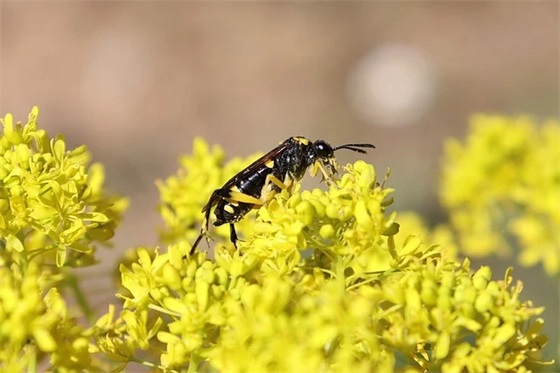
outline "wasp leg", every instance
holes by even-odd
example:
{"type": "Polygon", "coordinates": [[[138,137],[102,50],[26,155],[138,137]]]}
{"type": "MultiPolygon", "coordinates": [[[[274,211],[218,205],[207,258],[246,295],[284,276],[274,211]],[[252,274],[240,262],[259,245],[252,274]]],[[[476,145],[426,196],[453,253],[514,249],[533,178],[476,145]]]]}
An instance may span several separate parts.
{"type": "Polygon", "coordinates": [[[265,185],[267,185],[270,183],[272,183],[281,189],[288,189],[291,185],[292,183],[287,184],[278,179],[277,177],[272,174],[268,174],[266,178],[265,185]]]}
{"type": "MultiPolygon", "coordinates": [[[[321,171],[322,177],[322,181],[324,181],[329,185],[333,184],[333,173],[328,171],[326,167],[322,164],[320,162],[316,162],[313,166],[310,171],[311,176],[314,177],[318,174],[319,171],[321,171]]],[[[335,171],[336,173],[336,169],[335,167],[335,171]]]]}
{"type": "MultiPolygon", "coordinates": [[[[242,203],[252,205],[257,208],[263,205],[263,201],[254,197],[236,190],[222,188],[214,191],[211,198],[215,200],[221,199],[233,204],[242,203]]],[[[206,227],[206,230],[202,229],[200,234],[190,252],[194,252],[194,248],[198,245],[203,235],[207,235],[210,213],[210,207],[205,210],[206,215],[203,227],[206,227]]],[[[238,237],[233,223],[230,223],[230,239],[237,250],[237,245],[238,237]]],[[[228,221],[223,221],[220,225],[228,221]]]]}
{"type": "Polygon", "coordinates": [[[200,234],[199,235],[193,244],[191,249],[189,253],[192,256],[194,254],[195,250],[202,239],[203,237],[207,240],[206,241],[208,248],[210,248],[210,240],[213,240],[211,236],[208,233],[208,229],[201,228],[200,234]]]}
{"type": "Polygon", "coordinates": [[[190,255],[192,256],[194,253],[196,248],[200,242],[203,236],[205,235],[202,229],[201,230],[201,231],[195,242],[194,242],[190,251],[189,254],[190,255]]]}
{"type": "MultiPolygon", "coordinates": [[[[284,183],[272,174],[268,174],[266,178],[263,188],[261,190],[261,196],[260,198],[262,202],[261,204],[268,204],[272,199],[277,192],[271,185],[273,184],[281,190],[286,189],[290,190],[290,188],[294,185],[291,179],[288,180],[288,183],[284,183]]],[[[260,206],[254,206],[254,208],[259,208],[260,206]]]]}
{"type": "Polygon", "coordinates": [[[247,194],[237,191],[229,189],[219,189],[215,191],[216,195],[225,200],[229,202],[246,203],[246,204],[259,205],[259,206],[263,204],[261,200],[247,194]]]}
{"type": "Polygon", "coordinates": [[[214,196],[215,192],[211,196],[209,203],[204,207],[202,211],[204,212],[205,217],[199,235],[193,244],[190,251],[190,255],[194,254],[196,248],[200,242],[203,236],[205,236],[209,248],[209,234],[208,236],[210,214],[212,206],[216,204],[217,202],[214,196]]]}
{"type": "Polygon", "coordinates": [[[238,237],[236,232],[235,227],[233,223],[230,223],[230,239],[236,249],[238,249],[237,246],[238,237]]]}
{"type": "MultiPolygon", "coordinates": [[[[218,198],[222,199],[231,203],[243,203],[252,205],[254,208],[258,208],[269,201],[275,193],[271,190],[269,190],[269,186],[271,183],[282,189],[290,188],[293,183],[286,184],[270,173],[266,178],[265,185],[262,190],[260,199],[244,193],[238,190],[222,188],[214,191],[211,199],[218,198]]],[[[237,250],[237,241],[239,240],[233,223],[230,223],[230,239],[237,250]]],[[[190,252],[194,252],[194,248],[196,247],[208,229],[207,227],[205,231],[201,230],[201,232],[190,252]]],[[[205,209],[206,215],[205,226],[208,227],[210,208],[205,209]]]]}

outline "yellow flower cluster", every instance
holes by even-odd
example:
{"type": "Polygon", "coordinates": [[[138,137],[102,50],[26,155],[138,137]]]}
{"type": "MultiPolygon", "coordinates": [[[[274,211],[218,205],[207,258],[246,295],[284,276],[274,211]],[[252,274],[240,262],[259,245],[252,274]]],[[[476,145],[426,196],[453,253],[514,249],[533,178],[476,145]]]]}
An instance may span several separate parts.
{"type": "Polygon", "coordinates": [[[89,350],[89,334],[69,316],[66,304],[58,292],[56,288],[52,288],[45,294],[40,285],[41,279],[39,266],[31,263],[23,274],[16,273],[2,263],[0,267],[0,347],[0,370],[4,372],[21,372],[37,366],[38,361],[44,354],[48,354],[51,366],[56,367],[57,372],[69,372],[78,371],[89,367],[92,359],[89,350]]]}
{"type": "Polygon", "coordinates": [[[60,136],[50,139],[45,131],[37,128],[38,107],[34,107],[30,113],[28,124],[14,123],[11,113],[6,115],[1,121],[3,127],[0,137],[0,236],[7,252],[16,263],[34,261],[46,264],[55,262],[58,267],[91,264],[94,260],[93,254],[96,242],[102,242],[112,237],[126,203],[123,199],[107,196],[103,188],[104,174],[102,166],[95,164],[86,169],[89,157],[85,145],[72,150],[67,150],[64,139],[60,136]]]}
{"type": "Polygon", "coordinates": [[[449,141],[446,147],[441,192],[442,202],[449,211],[453,229],[457,232],[461,248],[466,255],[488,255],[492,253],[502,254],[509,252],[512,238],[520,250],[519,260],[522,265],[532,265],[542,263],[547,273],[554,275],[560,272],[560,121],[550,119],[539,126],[529,117],[508,118],[501,116],[477,115],[472,118],[470,133],[464,144],[457,140],[449,141]]]}
{"type": "MultiPolygon", "coordinates": [[[[92,330],[79,325],[71,315],[65,302],[59,293],[59,288],[79,289],[76,278],[67,271],[68,267],[84,266],[95,262],[95,245],[106,241],[112,237],[126,203],[123,199],[108,195],[103,186],[104,177],[103,168],[99,165],[88,166],[89,156],[84,146],[69,151],[62,137],[49,138],[46,132],[37,127],[38,108],[34,107],[26,124],[14,123],[12,115],[7,113],[1,120],[0,150],[0,372],[36,371],[43,360],[48,360],[51,371],[64,372],[80,371],[91,367],[92,357],[89,344],[92,337],[92,330]]],[[[82,295],[76,290],[77,302],[87,317],[94,318],[82,295]]]]}
{"type": "MultiPolygon", "coordinates": [[[[386,214],[385,209],[391,201],[391,190],[378,183],[373,167],[361,161],[346,167],[340,179],[326,190],[280,192],[253,217],[246,217],[238,229],[244,240],[236,251],[226,238],[217,240],[213,260],[201,252],[189,255],[191,244],[200,229],[194,222],[203,220],[200,211],[207,199],[198,197],[200,190],[208,189],[208,195],[223,182],[220,150],[215,148],[211,154],[203,140],[196,140],[194,157],[184,158],[182,162],[188,169],[160,184],[167,218],[174,225],[168,228],[167,237],[175,241],[165,252],[149,248],[137,249],[137,259],[121,267],[124,307],[121,317],[106,324],[113,328],[99,344],[99,349],[121,362],[134,361],[169,372],[206,371],[418,371],[526,371],[535,351],[540,351],[547,338],[539,333],[544,321],[533,318],[543,310],[520,300],[521,284],[513,284],[510,272],[500,281],[492,280],[491,269],[484,267],[473,273],[468,260],[458,264],[444,248],[425,244],[420,235],[399,236],[396,214],[386,214]],[[176,188],[186,188],[194,194],[174,206],[172,196],[188,193],[176,188]],[[138,359],[137,350],[142,350],[143,360],[138,359]]],[[[114,320],[111,313],[103,320],[114,320]]]]}
{"type": "MultiPolygon", "coordinates": [[[[93,264],[95,247],[112,236],[127,202],[104,191],[102,166],[89,165],[85,147],[67,151],[63,137],[50,138],[37,125],[38,108],[33,108],[27,124],[15,123],[9,114],[3,118],[0,142],[0,371],[38,371],[40,365],[57,372],[96,371],[122,371],[131,362],[164,372],[279,371],[369,372],[373,371],[522,372],[530,370],[546,342],[540,308],[521,300],[522,285],[513,281],[510,269],[502,280],[495,280],[489,267],[472,270],[468,259],[457,262],[458,241],[446,226],[430,231],[416,216],[387,213],[392,191],[379,181],[373,166],[361,161],[346,166],[339,179],[324,189],[303,190],[297,182],[293,191],[277,193],[270,203],[236,223],[241,240],[237,251],[229,241],[229,227],[210,228],[214,248],[212,259],[204,252],[189,253],[203,221],[201,210],[212,192],[257,156],[225,162],[223,150],[195,139],[193,156],[183,156],[178,174],[158,183],[161,193],[160,210],[166,225],[160,234],[168,249],[140,247],[120,265],[122,311],[112,304],[107,314],[96,320],[78,286],[77,280],[66,267],[93,264]],[[88,325],[77,324],[58,289],[72,289],[88,325]]],[[[559,154],[550,152],[558,135],[557,122],[532,131],[527,125],[512,126],[513,138],[505,141],[491,125],[464,147],[457,143],[450,146],[452,170],[466,170],[471,180],[447,170],[444,199],[453,212],[455,231],[476,233],[478,238],[459,238],[488,251],[488,240],[498,242],[495,233],[485,225],[488,219],[513,217],[507,228],[530,250],[548,250],[546,260],[551,260],[551,234],[559,222],[552,205],[558,196],[558,164],[546,163],[559,154]],[[469,157],[472,146],[477,152],[487,151],[489,159],[481,155],[474,163],[481,171],[463,159],[469,157]],[[461,227],[468,213],[480,213],[482,223],[461,227]],[[538,171],[529,167],[532,161],[542,166],[538,171]],[[487,150],[489,144],[499,149],[493,153],[487,150]],[[529,146],[520,140],[527,135],[529,146]],[[457,187],[463,181],[467,189],[457,187]]]]}

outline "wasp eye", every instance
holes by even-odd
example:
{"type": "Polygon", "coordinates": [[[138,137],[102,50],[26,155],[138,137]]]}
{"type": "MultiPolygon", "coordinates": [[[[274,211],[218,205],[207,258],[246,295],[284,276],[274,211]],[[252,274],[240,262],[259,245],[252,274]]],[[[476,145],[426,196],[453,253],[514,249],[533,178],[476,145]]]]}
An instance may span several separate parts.
{"type": "Polygon", "coordinates": [[[331,158],[333,155],[333,148],[326,141],[322,140],[318,140],[314,143],[314,147],[318,158],[331,158]]]}

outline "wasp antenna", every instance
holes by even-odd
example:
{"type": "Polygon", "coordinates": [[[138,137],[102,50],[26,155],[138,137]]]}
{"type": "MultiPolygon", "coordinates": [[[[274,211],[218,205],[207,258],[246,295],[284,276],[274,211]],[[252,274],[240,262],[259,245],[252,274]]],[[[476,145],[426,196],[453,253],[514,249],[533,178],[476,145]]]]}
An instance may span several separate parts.
{"type": "Polygon", "coordinates": [[[368,153],[364,150],[358,148],[374,148],[376,147],[372,144],[365,144],[359,143],[361,144],[345,144],[334,148],[333,151],[335,151],[341,149],[346,149],[354,151],[359,153],[366,154],[368,153]]]}
{"type": "Polygon", "coordinates": [[[357,148],[349,147],[345,147],[347,146],[338,148],[339,149],[346,149],[350,150],[363,154],[367,154],[367,152],[365,150],[357,148]]]}
{"type": "Polygon", "coordinates": [[[359,147],[371,148],[375,148],[376,147],[372,144],[366,143],[355,143],[351,144],[345,144],[341,146],[359,147]]]}

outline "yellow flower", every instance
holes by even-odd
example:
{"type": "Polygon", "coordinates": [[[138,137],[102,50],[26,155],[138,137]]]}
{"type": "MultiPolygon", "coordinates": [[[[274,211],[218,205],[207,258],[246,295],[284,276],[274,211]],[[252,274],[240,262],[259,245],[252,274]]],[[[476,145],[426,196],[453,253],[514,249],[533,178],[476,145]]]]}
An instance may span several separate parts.
{"type": "MultiPolygon", "coordinates": [[[[153,346],[155,341],[164,345],[164,352],[149,347],[142,364],[170,371],[338,371],[453,370],[462,371],[466,369],[523,371],[532,360],[531,353],[546,337],[539,333],[542,323],[531,318],[543,311],[519,300],[521,285],[513,286],[509,271],[504,281],[495,281],[488,266],[472,272],[469,260],[455,262],[455,242],[447,229],[435,234],[406,217],[402,220],[405,229],[399,233],[399,216],[386,212],[392,190],[377,183],[375,169],[362,161],[346,166],[340,179],[326,189],[302,190],[298,183],[291,194],[284,190],[257,211],[256,217],[245,217],[237,227],[244,240],[236,251],[222,232],[210,233],[221,237],[215,242],[214,259],[201,252],[190,255],[190,245],[198,233],[201,207],[208,201],[198,197],[201,189],[210,192],[241,167],[231,167],[227,174],[222,169],[221,152],[212,151],[202,140],[197,140],[194,156],[182,159],[189,172],[203,172],[204,177],[181,173],[159,185],[173,218],[165,236],[175,242],[165,250],[142,248],[137,251],[137,260],[121,267],[124,305],[119,332],[109,339],[116,345],[128,340],[129,346],[153,346]],[[215,185],[208,186],[208,175],[214,175],[215,185]],[[175,203],[172,196],[180,196],[182,203],[175,203]],[[443,246],[434,245],[440,238],[443,246]],[[528,324],[532,332],[524,331],[528,324]]],[[[136,359],[127,352],[120,355],[132,362],[136,359]]]]}
{"type": "Polygon", "coordinates": [[[0,344],[2,348],[0,352],[0,369],[7,372],[16,371],[24,371],[27,367],[36,366],[41,355],[46,354],[49,358],[51,366],[62,372],[86,369],[91,364],[91,356],[88,349],[89,343],[89,338],[86,330],[81,327],[68,315],[67,306],[56,289],[52,288],[44,296],[39,284],[39,266],[31,264],[21,277],[8,267],[0,266],[0,344]]]}
{"type": "MultiPolygon", "coordinates": [[[[89,155],[84,145],[72,150],[66,149],[65,141],[61,136],[49,139],[45,131],[37,128],[38,107],[34,107],[26,124],[15,123],[10,113],[0,120],[3,129],[0,135],[0,226],[0,238],[5,238],[8,252],[16,251],[24,255],[25,259],[48,263],[56,262],[57,267],[86,265],[94,261],[93,256],[96,242],[103,242],[111,237],[127,202],[123,199],[107,195],[102,186],[103,180],[103,167],[93,164],[88,170],[89,155]]],[[[19,262],[18,255],[14,254],[14,261],[19,262]]]]}
{"type": "Polygon", "coordinates": [[[449,141],[446,147],[441,192],[442,202],[449,211],[453,230],[457,231],[461,249],[464,253],[472,255],[504,254],[510,251],[509,237],[513,237],[515,246],[520,248],[519,260],[522,265],[531,265],[542,263],[547,273],[554,276],[560,269],[560,248],[558,238],[560,226],[560,121],[550,120],[540,124],[528,117],[512,117],[477,115],[472,118],[469,136],[464,143],[454,140],[449,141]]]}
{"type": "MultiPolygon", "coordinates": [[[[107,194],[104,188],[103,168],[99,165],[88,166],[89,154],[84,146],[68,150],[63,137],[49,138],[46,132],[37,126],[38,109],[34,106],[25,125],[15,121],[10,113],[1,118],[0,147],[0,346],[0,371],[33,371],[43,359],[48,360],[51,371],[64,372],[87,370],[93,366],[90,348],[91,330],[80,326],[69,314],[68,307],[55,286],[78,289],[77,280],[62,267],[90,265],[95,262],[94,252],[97,244],[106,242],[112,236],[126,205],[126,200],[107,194]]],[[[77,300],[87,317],[93,317],[82,295],[76,290],[77,300]]]]}

